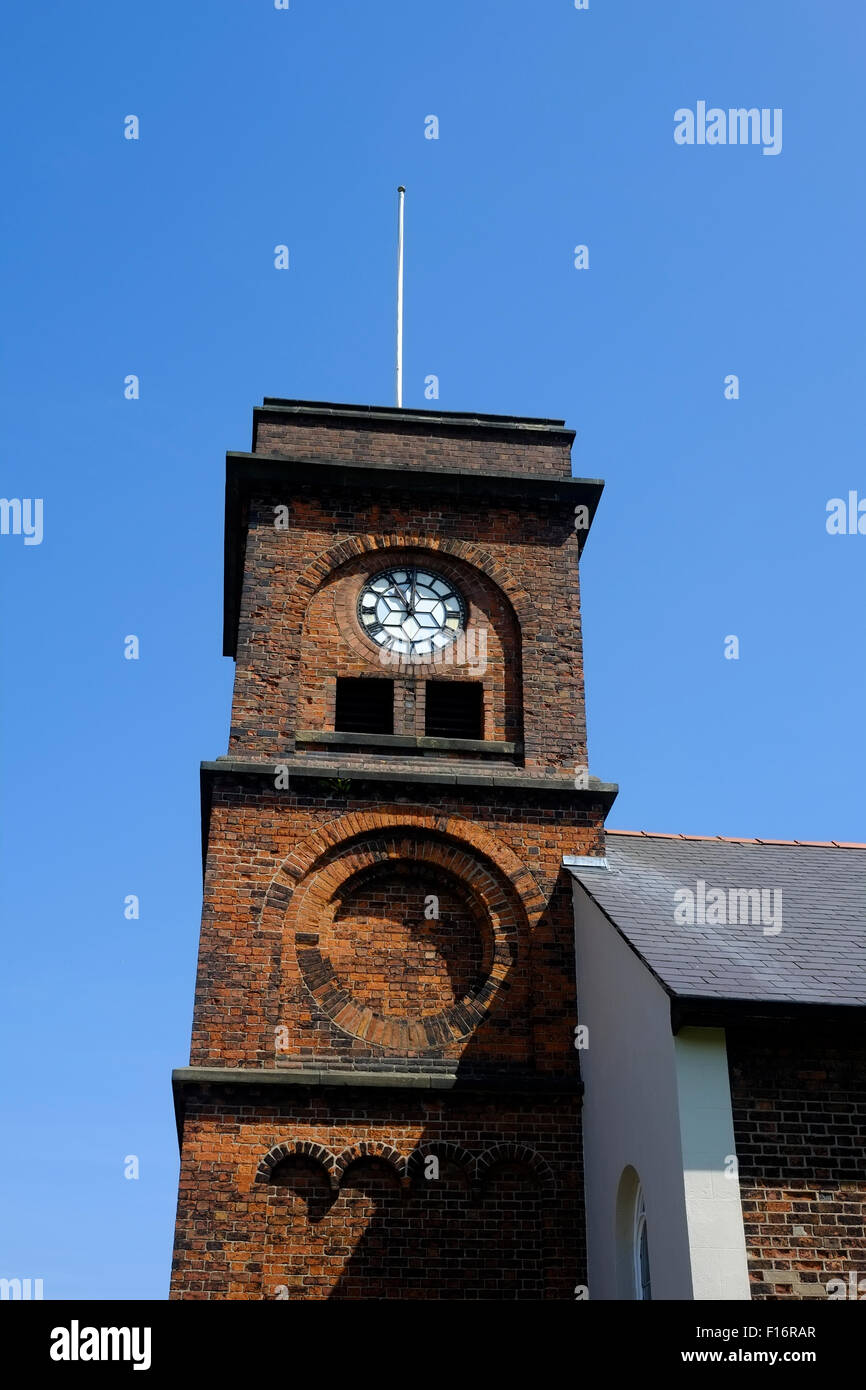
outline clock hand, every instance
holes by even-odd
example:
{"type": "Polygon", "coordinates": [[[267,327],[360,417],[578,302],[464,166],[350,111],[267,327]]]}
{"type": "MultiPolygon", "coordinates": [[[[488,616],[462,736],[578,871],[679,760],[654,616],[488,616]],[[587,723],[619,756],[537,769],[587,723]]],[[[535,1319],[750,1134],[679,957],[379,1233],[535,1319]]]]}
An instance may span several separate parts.
{"type": "Polygon", "coordinates": [[[401,606],[405,614],[408,616],[407,607],[407,599],[403,584],[395,579],[392,580],[390,592],[394,598],[401,606]]]}

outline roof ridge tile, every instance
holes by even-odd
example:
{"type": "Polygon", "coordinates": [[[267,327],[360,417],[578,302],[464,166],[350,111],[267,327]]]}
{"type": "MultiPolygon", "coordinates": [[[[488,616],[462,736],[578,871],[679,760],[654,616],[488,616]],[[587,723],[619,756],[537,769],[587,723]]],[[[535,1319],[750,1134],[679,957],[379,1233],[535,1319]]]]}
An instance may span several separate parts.
{"type": "Polygon", "coordinates": [[[606,828],[606,835],[640,836],[646,838],[675,839],[677,840],[742,844],[752,844],[772,846],[823,847],[866,849],[866,842],[849,842],[833,840],[829,841],[746,837],[715,835],[696,835],[677,832],[656,832],[644,830],[630,830],[619,828],[606,828]]]}

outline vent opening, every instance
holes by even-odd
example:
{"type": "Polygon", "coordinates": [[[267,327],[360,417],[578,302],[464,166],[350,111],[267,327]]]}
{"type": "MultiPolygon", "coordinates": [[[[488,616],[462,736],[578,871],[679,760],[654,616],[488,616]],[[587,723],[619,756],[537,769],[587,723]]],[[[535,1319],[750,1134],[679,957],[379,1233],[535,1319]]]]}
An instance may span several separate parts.
{"type": "Polygon", "coordinates": [[[432,737],[482,740],[483,736],[483,688],[480,682],[454,681],[428,681],[426,687],[425,734],[432,737]]]}
{"type": "Polygon", "coordinates": [[[335,731],[392,735],[393,731],[394,684],[393,680],[377,678],[346,678],[337,678],[336,688],[335,731]]]}

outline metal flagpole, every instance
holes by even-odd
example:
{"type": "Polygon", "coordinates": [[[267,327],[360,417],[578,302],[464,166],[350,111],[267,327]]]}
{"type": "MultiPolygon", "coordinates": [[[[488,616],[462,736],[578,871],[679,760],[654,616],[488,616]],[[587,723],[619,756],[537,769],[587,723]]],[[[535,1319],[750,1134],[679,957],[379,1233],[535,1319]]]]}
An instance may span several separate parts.
{"type": "Polygon", "coordinates": [[[398,245],[397,270],[396,352],[396,380],[395,384],[396,406],[402,409],[402,368],[403,346],[403,275],[404,253],[404,207],[405,187],[398,186],[398,245]]]}

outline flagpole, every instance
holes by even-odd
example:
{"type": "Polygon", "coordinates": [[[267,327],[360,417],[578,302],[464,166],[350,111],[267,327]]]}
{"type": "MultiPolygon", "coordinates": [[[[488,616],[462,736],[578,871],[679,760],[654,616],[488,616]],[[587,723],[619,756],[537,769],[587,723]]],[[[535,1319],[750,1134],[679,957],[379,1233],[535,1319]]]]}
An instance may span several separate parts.
{"type": "Polygon", "coordinates": [[[396,373],[395,386],[396,406],[402,409],[403,331],[403,277],[404,255],[404,207],[405,187],[398,186],[398,237],[396,335],[396,373]]]}

